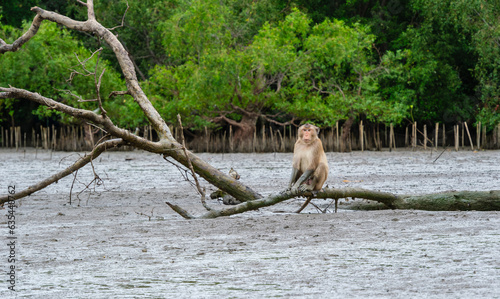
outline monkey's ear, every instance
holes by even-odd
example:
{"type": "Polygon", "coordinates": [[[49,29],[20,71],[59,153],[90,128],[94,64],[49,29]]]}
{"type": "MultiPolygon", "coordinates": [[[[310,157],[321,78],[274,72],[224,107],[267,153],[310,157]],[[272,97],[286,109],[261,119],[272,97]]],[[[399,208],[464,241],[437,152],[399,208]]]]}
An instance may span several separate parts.
{"type": "Polygon", "coordinates": [[[319,137],[320,128],[318,127],[316,127],[316,132],[319,137]]]}

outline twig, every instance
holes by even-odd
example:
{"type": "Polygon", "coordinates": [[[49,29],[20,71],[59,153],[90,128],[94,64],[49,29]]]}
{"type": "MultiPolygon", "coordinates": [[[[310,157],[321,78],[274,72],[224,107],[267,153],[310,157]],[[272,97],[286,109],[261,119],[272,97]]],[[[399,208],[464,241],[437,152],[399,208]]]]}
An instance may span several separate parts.
{"type": "Polygon", "coordinates": [[[204,191],[201,187],[198,180],[195,172],[188,154],[186,149],[184,136],[182,123],[180,114],[178,114],[177,117],[180,126],[180,130],[181,134],[180,133],[182,147],[188,163],[189,168],[193,177],[195,181],[196,185],[198,191],[201,196],[201,202],[204,207],[209,211],[213,210],[206,204],[205,198],[206,196],[204,191]]]}
{"type": "Polygon", "coordinates": [[[433,162],[434,164],[446,150],[447,148],[447,146],[445,146],[445,147],[441,153],[433,162]]]}
{"type": "Polygon", "coordinates": [[[127,91],[112,91],[108,96],[108,98],[111,98],[118,95],[130,95],[130,93],[127,89],[127,91]]]}
{"type": "Polygon", "coordinates": [[[129,8],[128,0],[126,3],[127,7],[122,17],[122,20],[121,25],[118,25],[114,27],[109,29],[111,31],[117,28],[125,26],[124,25],[124,20],[127,12],[129,8]]]}
{"type": "MultiPolygon", "coordinates": [[[[104,68],[97,82],[96,81],[96,85],[97,99],[99,108],[102,112],[102,117],[105,118],[107,117],[107,113],[105,109],[103,108],[102,101],[100,95],[100,89],[102,77],[103,76],[106,69],[104,68]]],[[[97,69],[97,64],[96,67],[97,69]]]]}
{"type": "Polygon", "coordinates": [[[151,219],[153,216],[153,212],[155,207],[153,207],[153,209],[151,211],[151,215],[147,215],[141,212],[136,212],[136,214],[143,216],[149,217],[148,218],[149,220],[147,221],[151,221],[151,219]]]}

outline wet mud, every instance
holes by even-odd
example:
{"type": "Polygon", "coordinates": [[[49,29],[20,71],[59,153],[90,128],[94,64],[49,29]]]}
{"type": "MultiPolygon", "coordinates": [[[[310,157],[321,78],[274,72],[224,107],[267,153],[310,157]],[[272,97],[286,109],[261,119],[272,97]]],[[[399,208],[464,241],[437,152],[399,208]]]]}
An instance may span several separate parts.
{"type": "MultiPolygon", "coordinates": [[[[166,205],[166,201],[178,204],[194,214],[204,213],[195,189],[184,177],[186,173],[157,155],[136,151],[104,153],[93,162],[95,172],[102,181],[94,180],[94,173],[89,165],[79,171],[77,177],[70,176],[20,201],[12,212],[15,216],[14,235],[8,227],[8,207],[3,208],[0,229],[0,298],[267,298],[271,297],[328,298],[500,298],[500,212],[459,211],[439,212],[408,210],[354,211],[340,209],[338,213],[321,213],[310,204],[302,214],[293,214],[305,199],[293,199],[280,204],[244,214],[210,220],[184,220],[166,205]],[[15,293],[9,290],[9,270],[15,265],[15,293]],[[15,262],[8,262],[10,249],[7,244],[15,239],[15,262]]],[[[357,187],[403,194],[416,194],[455,190],[500,190],[500,151],[446,151],[438,158],[441,152],[419,151],[327,153],[330,169],[328,187],[357,187]]],[[[286,188],[290,173],[291,153],[265,154],[199,154],[201,158],[225,172],[232,167],[240,173],[242,182],[265,196],[286,188]]],[[[79,154],[60,152],[0,150],[0,194],[6,194],[10,185],[19,191],[63,169],[76,160],[79,154]]],[[[324,209],[331,201],[316,199],[315,205],[324,209]]],[[[217,189],[201,180],[208,193],[217,189]]],[[[209,200],[211,207],[223,207],[219,201],[209,200]]]]}

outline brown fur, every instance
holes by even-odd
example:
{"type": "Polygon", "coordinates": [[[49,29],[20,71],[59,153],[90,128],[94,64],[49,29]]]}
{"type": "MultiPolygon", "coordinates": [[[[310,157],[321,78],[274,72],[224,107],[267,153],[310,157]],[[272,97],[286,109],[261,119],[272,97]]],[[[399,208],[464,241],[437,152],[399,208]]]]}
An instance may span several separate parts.
{"type": "Polygon", "coordinates": [[[296,187],[302,189],[302,190],[315,191],[321,190],[322,187],[327,178],[329,169],[327,159],[323,149],[321,140],[318,138],[319,128],[310,124],[305,124],[298,128],[298,138],[295,144],[293,159],[293,168],[289,188],[296,187]],[[300,182],[302,174],[308,170],[313,172],[311,176],[301,182],[300,182]]]}

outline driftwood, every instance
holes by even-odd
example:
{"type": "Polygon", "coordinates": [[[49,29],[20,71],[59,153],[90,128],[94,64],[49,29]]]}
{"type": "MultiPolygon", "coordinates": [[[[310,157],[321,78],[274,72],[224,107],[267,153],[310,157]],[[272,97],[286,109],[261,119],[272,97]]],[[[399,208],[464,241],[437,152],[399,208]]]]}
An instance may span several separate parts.
{"type": "Polygon", "coordinates": [[[171,203],[166,202],[171,208],[183,217],[187,219],[207,219],[233,215],[273,205],[298,196],[305,196],[313,198],[326,199],[354,198],[375,201],[377,204],[369,203],[357,203],[353,204],[348,208],[355,209],[414,209],[438,211],[461,210],[471,210],[486,211],[496,210],[500,211],[500,190],[483,192],[473,192],[469,191],[457,192],[449,192],[421,195],[408,195],[398,196],[391,193],[368,190],[360,188],[349,188],[337,189],[327,188],[315,194],[294,190],[286,191],[260,199],[249,201],[223,209],[219,210],[212,209],[203,215],[197,216],[192,215],[187,211],[180,207],[171,203]]]}

